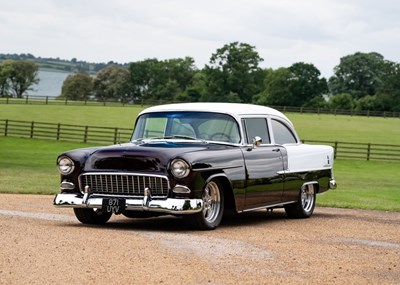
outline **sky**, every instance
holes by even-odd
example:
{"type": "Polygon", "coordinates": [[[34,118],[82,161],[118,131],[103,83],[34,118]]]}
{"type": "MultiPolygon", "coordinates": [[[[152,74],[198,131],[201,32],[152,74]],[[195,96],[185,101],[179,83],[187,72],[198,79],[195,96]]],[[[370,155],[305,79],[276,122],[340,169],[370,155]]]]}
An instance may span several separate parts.
{"type": "Polygon", "coordinates": [[[340,58],[358,52],[378,52],[390,61],[400,62],[400,3],[396,0],[245,0],[167,0],[148,0],[144,1],[126,0],[0,0],[0,53],[30,53],[37,57],[51,57],[69,60],[73,58],[90,62],[110,62],[127,63],[152,58],[163,60],[177,58],[192,57],[197,67],[202,68],[209,63],[211,55],[226,44],[237,42],[250,44],[264,60],[259,66],[266,68],[288,67],[297,62],[313,63],[325,78],[332,76],[334,67],[340,63],[340,58]]]}

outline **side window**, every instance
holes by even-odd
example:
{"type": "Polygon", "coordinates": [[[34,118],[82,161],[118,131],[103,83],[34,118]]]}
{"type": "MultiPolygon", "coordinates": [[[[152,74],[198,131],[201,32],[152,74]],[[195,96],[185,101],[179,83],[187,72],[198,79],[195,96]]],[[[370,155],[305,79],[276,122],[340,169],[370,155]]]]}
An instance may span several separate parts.
{"type": "Polygon", "coordinates": [[[271,142],[268,130],[267,120],[264,118],[248,118],[243,120],[245,125],[246,132],[247,138],[247,144],[251,144],[254,137],[258,136],[262,138],[263,144],[270,144],[271,142]]]}
{"type": "Polygon", "coordinates": [[[271,120],[272,128],[274,136],[275,142],[277,144],[284,144],[297,143],[297,142],[296,138],[292,132],[287,126],[280,122],[276,120],[271,120]]]}

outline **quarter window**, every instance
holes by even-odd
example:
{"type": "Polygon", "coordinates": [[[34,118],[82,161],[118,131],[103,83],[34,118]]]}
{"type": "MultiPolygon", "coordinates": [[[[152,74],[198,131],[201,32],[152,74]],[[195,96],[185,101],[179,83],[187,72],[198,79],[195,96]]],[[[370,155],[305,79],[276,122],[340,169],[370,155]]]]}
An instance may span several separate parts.
{"type": "Polygon", "coordinates": [[[270,144],[271,142],[268,130],[267,120],[264,118],[246,118],[248,119],[244,119],[245,127],[246,128],[247,142],[249,144],[253,143],[252,140],[257,136],[261,137],[262,139],[262,143],[265,144],[270,144]]]}
{"type": "Polygon", "coordinates": [[[275,141],[276,144],[286,144],[297,143],[297,140],[295,136],[291,130],[285,125],[281,122],[276,120],[271,120],[272,127],[275,141]]]}

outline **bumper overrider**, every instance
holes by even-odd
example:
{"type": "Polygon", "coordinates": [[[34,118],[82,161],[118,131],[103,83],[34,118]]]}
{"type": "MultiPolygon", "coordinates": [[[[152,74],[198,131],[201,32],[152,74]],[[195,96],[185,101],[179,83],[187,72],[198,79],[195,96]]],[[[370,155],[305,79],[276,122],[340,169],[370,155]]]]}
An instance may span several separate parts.
{"type": "Polygon", "coordinates": [[[143,198],[137,198],[113,196],[102,197],[88,193],[83,194],[69,193],[56,194],[54,201],[54,205],[58,207],[83,208],[102,208],[109,200],[122,200],[124,201],[123,205],[124,209],[118,209],[118,214],[125,210],[138,211],[145,211],[172,214],[192,214],[200,212],[203,210],[204,204],[202,199],[181,199],[169,198],[160,200],[151,198],[150,191],[145,191],[145,194],[143,198]]]}

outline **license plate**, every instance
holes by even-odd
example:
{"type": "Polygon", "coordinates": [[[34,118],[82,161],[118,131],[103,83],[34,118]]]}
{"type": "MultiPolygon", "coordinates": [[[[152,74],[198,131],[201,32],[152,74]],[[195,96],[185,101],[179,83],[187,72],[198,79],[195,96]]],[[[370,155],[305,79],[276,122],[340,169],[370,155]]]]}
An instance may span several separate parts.
{"type": "Polygon", "coordinates": [[[119,214],[123,213],[125,209],[126,205],[126,203],[125,199],[113,198],[107,198],[102,200],[102,211],[110,213],[119,214]]]}

